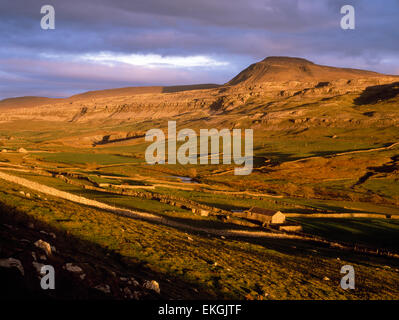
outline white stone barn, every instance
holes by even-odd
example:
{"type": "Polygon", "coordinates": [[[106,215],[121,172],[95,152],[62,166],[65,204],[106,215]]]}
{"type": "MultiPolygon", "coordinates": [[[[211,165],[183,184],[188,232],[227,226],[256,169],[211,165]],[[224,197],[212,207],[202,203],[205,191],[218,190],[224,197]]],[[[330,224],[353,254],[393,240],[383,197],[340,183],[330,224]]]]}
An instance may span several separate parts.
{"type": "Polygon", "coordinates": [[[253,207],[246,211],[245,212],[245,218],[249,220],[252,220],[260,222],[264,225],[277,224],[281,224],[285,223],[286,218],[284,214],[283,213],[279,211],[260,208],[256,207],[253,207]]]}

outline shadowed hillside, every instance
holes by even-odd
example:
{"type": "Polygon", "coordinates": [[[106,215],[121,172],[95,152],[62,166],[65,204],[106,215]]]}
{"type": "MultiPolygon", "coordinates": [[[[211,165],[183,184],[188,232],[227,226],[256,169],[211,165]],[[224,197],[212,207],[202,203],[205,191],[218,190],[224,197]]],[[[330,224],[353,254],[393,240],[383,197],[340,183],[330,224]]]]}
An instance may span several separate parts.
{"type": "Polygon", "coordinates": [[[394,83],[385,85],[374,86],[366,88],[360,96],[354,100],[355,104],[360,105],[374,104],[397,97],[399,94],[399,81],[394,83]]]}

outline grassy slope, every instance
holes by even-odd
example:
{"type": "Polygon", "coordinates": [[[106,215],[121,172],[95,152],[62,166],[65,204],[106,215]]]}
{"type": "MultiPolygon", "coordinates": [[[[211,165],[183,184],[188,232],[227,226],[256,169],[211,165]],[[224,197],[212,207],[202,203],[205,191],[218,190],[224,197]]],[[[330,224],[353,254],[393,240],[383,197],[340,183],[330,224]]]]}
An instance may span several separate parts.
{"type": "Polygon", "coordinates": [[[17,207],[36,220],[47,223],[57,229],[66,231],[77,238],[94,243],[120,254],[124,262],[139,261],[154,271],[163,274],[165,278],[177,277],[196,286],[200,286],[209,292],[209,297],[287,299],[382,299],[397,299],[399,295],[397,284],[399,280],[399,273],[392,270],[383,270],[384,265],[398,263],[392,260],[355,255],[324,248],[299,241],[269,240],[260,241],[252,240],[240,241],[232,239],[225,240],[203,235],[188,234],[183,231],[117,216],[64,201],[48,197],[48,201],[44,201],[44,195],[39,198],[31,192],[33,198],[27,199],[19,194],[20,188],[1,181],[0,199],[3,203],[17,207]],[[354,265],[358,275],[356,291],[347,292],[339,288],[340,275],[339,271],[341,266],[348,263],[354,265]],[[329,281],[322,280],[328,276],[329,281]]]}
{"type": "Polygon", "coordinates": [[[399,246],[399,220],[356,218],[351,219],[327,218],[291,218],[288,220],[297,222],[301,224],[304,232],[317,235],[334,241],[343,241],[343,242],[355,245],[363,245],[371,247],[396,251],[399,246]]]}

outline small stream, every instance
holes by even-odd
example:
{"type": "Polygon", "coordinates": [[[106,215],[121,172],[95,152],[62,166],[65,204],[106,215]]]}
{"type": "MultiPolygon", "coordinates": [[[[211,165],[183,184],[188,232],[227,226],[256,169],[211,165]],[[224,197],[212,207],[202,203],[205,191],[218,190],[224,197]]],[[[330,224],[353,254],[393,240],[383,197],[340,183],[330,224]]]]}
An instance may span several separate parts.
{"type": "Polygon", "coordinates": [[[172,176],[174,175],[168,177],[174,178],[180,180],[180,182],[190,184],[198,184],[198,182],[189,177],[179,176],[172,176]]]}

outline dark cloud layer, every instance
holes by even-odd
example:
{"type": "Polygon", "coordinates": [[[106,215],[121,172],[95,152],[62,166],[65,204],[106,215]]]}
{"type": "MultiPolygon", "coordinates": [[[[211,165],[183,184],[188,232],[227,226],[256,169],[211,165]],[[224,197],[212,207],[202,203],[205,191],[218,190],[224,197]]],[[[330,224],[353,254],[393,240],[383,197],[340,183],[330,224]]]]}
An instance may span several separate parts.
{"type": "Polygon", "coordinates": [[[301,56],[322,64],[362,68],[388,73],[399,73],[399,18],[399,0],[386,0],[382,3],[371,0],[351,0],[356,10],[356,30],[345,31],[340,28],[340,8],[349,2],[338,0],[195,0],[112,0],[49,0],[43,1],[15,0],[0,2],[0,98],[25,95],[63,96],[87,90],[134,85],[165,85],[207,82],[222,83],[227,81],[247,65],[270,55],[301,56]],[[40,29],[40,7],[46,4],[54,5],[56,12],[56,30],[45,31],[40,29]],[[205,59],[203,64],[192,64],[175,59],[171,65],[169,58],[200,57],[205,59]],[[160,56],[149,64],[136,62],[138,53],[142,57],[155,54],[160,56]],[[105,61],[99,56],[102,52],[116,56],[115,61],[105,61]]]}

